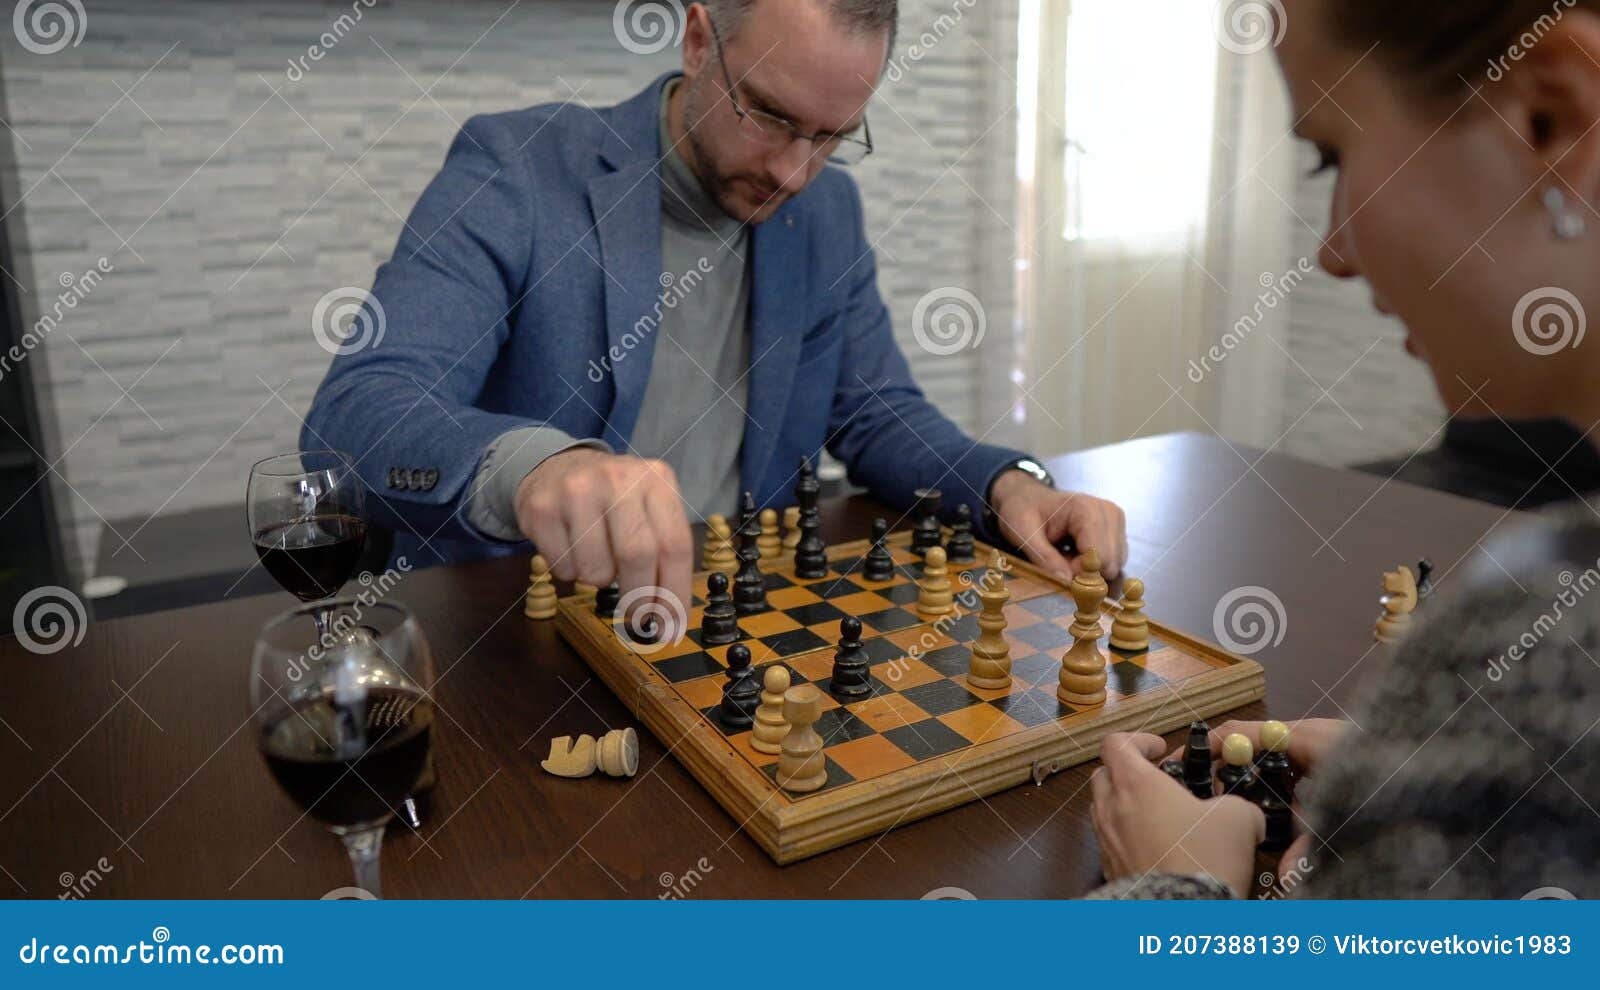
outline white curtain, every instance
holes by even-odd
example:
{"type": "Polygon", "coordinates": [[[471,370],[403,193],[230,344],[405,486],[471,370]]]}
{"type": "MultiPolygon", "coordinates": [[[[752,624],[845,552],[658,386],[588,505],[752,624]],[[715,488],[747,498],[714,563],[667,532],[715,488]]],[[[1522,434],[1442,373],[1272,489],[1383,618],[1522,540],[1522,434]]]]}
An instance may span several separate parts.
{"type": "Polygon", "coordinates": [[[1019,301],[1027,355],[1012,369],[1033,449],[1068,450],[1181,429],[1209,430],[1261,446],[1272,442],[1278,420],[1279,350],[1265,339],[1217,352],[1239,318],[1249,315],[1251,335],[1282,337],[1288,306],[1256,306],[1267,276],[1289,268],[1290,208],[1276,190],[1292,190],[1292,146],[1270,49],[1243,54],[1217,43],[1213,4],[1198,0],[1023,0],[1021,89],[1035,98],[1024,110],[1018,158],[1021,200],[1019,301]]]}

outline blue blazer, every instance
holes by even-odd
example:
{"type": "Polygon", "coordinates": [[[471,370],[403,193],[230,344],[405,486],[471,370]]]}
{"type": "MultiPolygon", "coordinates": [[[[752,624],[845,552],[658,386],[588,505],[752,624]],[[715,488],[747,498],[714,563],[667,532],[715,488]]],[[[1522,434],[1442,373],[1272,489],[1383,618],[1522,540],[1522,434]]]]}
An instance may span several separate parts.
{"type": "MultiPolygon", "coordinates": [[[[465,507],[481,457],[491,441],[508,430],[542,423],[625,450],[645,396],[656,335],[631,332],[656,307],[662,290],[659,102],[669,73],[623,104],[597,110],[567,103],[469,119],[410,216],[391,260],[379,267],[365,316],[383,329],[381,340],[336,356],[306,418],[301,447],[342,449],[356,458],[375,522],[397,530],[395,553],[418,566],[527,550],[486,537],[467,522],[465,507]]],[[[830,167],[752,234],[750,332],[752,361],[740,470],[743,484],[763,507],[789,505],[798,462],[824,447],[847,466],[851,480],[893,506],[908,507],[919,487],[941,488],[946,514],[965,501],[982,533],[983,500],[992,479],[1022,453],[974,442],[925,399],[894,339],[890,316],[877,290],[875,256],[865,233],[859,191],[846,172],[830,167]]]]}

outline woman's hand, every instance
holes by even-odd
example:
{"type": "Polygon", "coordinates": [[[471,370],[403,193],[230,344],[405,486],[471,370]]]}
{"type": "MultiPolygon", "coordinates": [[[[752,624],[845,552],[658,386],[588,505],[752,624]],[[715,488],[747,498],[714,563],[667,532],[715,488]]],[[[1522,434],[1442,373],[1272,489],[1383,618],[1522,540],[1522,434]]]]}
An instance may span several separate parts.
{"type": "Polygon", "coordinates": [[[1242,798],[1230,796],[1201,801],[1156,766],[1165,753],[1165,741],[1154,735],[1109,734],[1102,743],[1102,766],[1093,773],[1091,819],[1100,843],[1103,873],[1108,881],[1154,873],[1212,877],[1226,884],[1238,898],[1248,897],[1253,885],[1255,849],[1265,839],[1265,819],[1259,808],[1242,798]]]}

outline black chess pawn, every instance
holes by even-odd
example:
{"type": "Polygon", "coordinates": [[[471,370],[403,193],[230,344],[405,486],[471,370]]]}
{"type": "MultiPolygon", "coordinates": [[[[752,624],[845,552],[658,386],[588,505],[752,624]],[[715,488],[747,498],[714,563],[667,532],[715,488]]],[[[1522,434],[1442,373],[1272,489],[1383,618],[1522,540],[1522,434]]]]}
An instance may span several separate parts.
{"type": "Polygon", "coordinates": [[[1212,773],[1212,757],[1209,739],[1210,729],[1205,721],[1196,721],[1191,727],[1190,734],[1184,757],[1184,780],[1191,793],[1202,799],[1209,799],[1215,795],[1212,773]]]}
{"type": "Polygon", "coordinates": [[[840,630],[841,636],[835,656],[829,686],[831,694],[842,700],[862,698],[871,693],[871,685],[868,654],[862,643],[862,624],[859,618],[848,616],[841,621],[840,630]]]}
{"type": "Polygon", "coordinates": [[[757,543],[760,533],[758,518],[755,512],[753,496],[750,492],[744,492],[740,527],[738,533],[738,556],[740,564],[734,579],[734,601],[737,614],[743,616],[757,614],[767,610],[765,578],[759,567],[760,553],[757,543]]]}
{"type": "Polygon", "coordinates": [[[952,533],[946,546],[947,560],[950,564],[976,562],[976,558],[971,507],[966,503],[960,503],[956,509],[956,519],[952,527],[952,533]]]}
{"type": "Polygon", "coordinates": [[[895,570],[894,560],[886,544],[888,532],[888,523],[880,517],[873,522],[871,546],[865,556],[863,566],[863,575],[866,580],[872,582],[886,582],[893,579],[895,570]]]}
{"type": "Polygon", "coordinates": [[[727,680],[718,714],[720,722],[727,728],[736,731],[751,728],[760,702],[761,684],[755,675],[750,650],[745,644],[737,643],[727,649],[728,668],[726,672],[727,680]]]}
{"type": "Polygon", "coordinates": [[[913,527],[910,551],[920,557],[924,556],[927,550],[942,543],[943,531],[937,518],[943,494],[937,489],[931,488],[923,488],[916,491],[918,518],[913,527]]]}
{"type": "Polygon", "coordinates": [[[1223,765],[1218,774],[1218,780],[1221,786],[1223,795],[1241,797],[1249,799],[1253,796],[1258,782],[1253,763],[1254,756],[1249,739],[1241,734],[1233,734],[1223,741],[1223,765]]]}
{"type": "Polygon", "coordinates": [[[729,593],[729,583],[727,575],[713,570],[707,578],[708,596],[701,625],[701,646],[725,645],[735,642],[741,637],[737,622],[737,610],[729,593]]]}
{"type": "Polygon", "coordinates": [[[595,607],[597,616],[604,619],[614,618],[621,598],[619,587],[615,582],[606,587],[598,589],[595,598],[595,607]]]}
{"type": "Polygon", "coordinates": [[[801,537],[796,547],[794,566],[796,576],[804,581],[824,578],[828,572],[828,562],[826,546],[820,535],[821,524],[818,503],[820,485],[808,458],[802,458],[798,480],[795,491],[801,511],[799,527],[801,537]]]}

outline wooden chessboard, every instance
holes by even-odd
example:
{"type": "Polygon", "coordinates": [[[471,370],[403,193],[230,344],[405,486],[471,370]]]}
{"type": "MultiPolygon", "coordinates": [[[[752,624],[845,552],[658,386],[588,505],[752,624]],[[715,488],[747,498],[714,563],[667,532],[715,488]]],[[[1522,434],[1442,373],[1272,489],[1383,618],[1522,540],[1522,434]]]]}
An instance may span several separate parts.
{"type": "MultiPolygon", "coordinates": [[[[977,590],[992,549],[978,543],[978,564],[950,564],[957,611],[937,622],[915,611],[922,562],[909,551],[909,533],[889,538],[897,572],[889,582],[867,582],[859,571],[869,540],[829,547],[830,574],[818,580],[798,580],[791,567],[765,567],[770,611],[739,620],[756,666],[778,661],[789,667],[794,684],[815,683],[824,695],[817,731],[824,737],[828,784],[810,795],[791,795],[774,784],[777,758],[753,750],[750,730],[729,734],[715,718],[725,680],[727,646],[704,648],[699,641],[707,574],[697,574],[687,636],[676,645],[634,647],[622,628],[623,617],[597,618],[591,594],[560,600],[557,628],[617,696],[779,864],[789,863],[1095,758],[1103,735],[1116,731],[1165,732],[1263,698],[1266,683],[1261,666],[1159,624],[1160,600],[1152,601],[1151,648],[1136,654],[1109,649],[1108,700],[1085,710],[1057,701],[1057,678],[1076,606],[1063,585],[1023,560],[1009,559],[1003,573],[1011,599],[1005,610],[1014,681],[1008,690],[977,689],[966,684],[970,644],[979,635],[977,590]],[[840,620],[849,614],[862,619],[864,645],[872,659],[872,695],[843,705],[827,693],[840,620]]],[[[1116,606],[1108,600],[1102,621],[1108,633],[1116,606]]]]}

